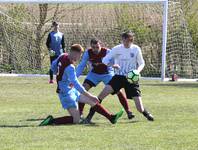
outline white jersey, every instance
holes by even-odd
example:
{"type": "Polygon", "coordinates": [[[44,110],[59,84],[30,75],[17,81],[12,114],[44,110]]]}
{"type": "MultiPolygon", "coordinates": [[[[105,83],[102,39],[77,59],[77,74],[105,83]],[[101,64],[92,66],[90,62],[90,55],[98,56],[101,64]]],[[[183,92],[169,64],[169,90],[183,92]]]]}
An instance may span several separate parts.
{"type": "Polygon", "coordinates": [[[118,64],[120,67],[119,71],[118,69],[115,70],[115,74],[122,75],[126,76],[129,71],[133,70],[137,70],[140,65],[141,65],[143,68],[145,64],[144,61],[142,54],[141,49],[140,47],[134,44],[132,44],[130,48],[125,48],[123,44],[122,44],[115,46],[103,59],[103,63],[107,65],[110,63],[110,60],[114,59],[114,64],[118,64]]]}

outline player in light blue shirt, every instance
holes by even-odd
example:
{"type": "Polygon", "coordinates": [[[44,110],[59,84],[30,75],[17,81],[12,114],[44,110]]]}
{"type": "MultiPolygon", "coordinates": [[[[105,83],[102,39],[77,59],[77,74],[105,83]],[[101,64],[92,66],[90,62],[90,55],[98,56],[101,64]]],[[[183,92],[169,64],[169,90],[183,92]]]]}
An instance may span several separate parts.
{"type": "MultiPolygon", "coordinates": [[[[59,31],[59,25],[58,23],[54,21],[52,24],[53,30],[54,31],[51,31],[48,35],[47,42],[46,40],[46,45],[49,51],[50,55],[50,63],[52,64],[53,61],[57,58],[64,52],[65,44],[64,39],[64,35],[63,33],[59,31]]],[[[49,83],[53,83],[53,73],[51,69],[50,68],[49,74],[50,72],[50,79],[49,83]]]]}
{"type": "Polygon", "coordinates": [[[112,123],[116,123],[118,119],[122,116],[123,112],[123,110],[114,115],[112,114],[101,105],[100,104],[97,97],[93,96],[91,93],[87,92],[83,86],[80,83],[77,78],[74,64],[80,59],[81,54],[83,50],[82,46],[78,44],[76,44],[72,46],[69,54],[65,53],[59,57],[52,63],[52,67],[51,68],[56,75],[57,83],[57,92],[61,103],[63,108],[67,110],[71,116],[67,116],[58,118],[53,118],[52,116],[48,116],[45,120],[41,122],[40,126],[49,125],[71,124],[76,123],[80,123],[80,114],[78,108],[78,102],[89,104],[94,110],[104,116],[112,123]]]}

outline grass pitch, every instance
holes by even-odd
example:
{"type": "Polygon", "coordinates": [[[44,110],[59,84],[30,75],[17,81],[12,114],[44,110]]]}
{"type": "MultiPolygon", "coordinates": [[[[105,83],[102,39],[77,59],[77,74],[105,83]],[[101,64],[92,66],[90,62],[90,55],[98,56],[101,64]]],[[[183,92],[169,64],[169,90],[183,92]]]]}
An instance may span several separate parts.
{"type": "MultiPolygon", "coordinates": [[[[198,83],[163,83],[156,81],[142,81],[141,84],[143,101],[145,106],[154,116],[156,120],[153,122],[148,122],[141,114],[137,112],[134,106],[134,102],[130,100],[130,106],[135,114],[135,119],[129,121],[125,113],[115,126],[111,124],[105,118],[97,114],[94,116],[93,121],[97,124],[93,125],[75,125],[38,127],[38,124],[42,121],[40,120],[50,114],[56,117],[68,114],[62,108],[55,92],[56,84],[52,85],[48,84],[47,78],[24,78],[0,77],[0,150],[198,150],[198,83]]],[[[103,104],[107,108],[112,112],[116,112],[120,110],[121,106],[116,96],[109,96],[103,104]]],[[[101,83],[97,88],[91,90],[91,92],[97,95],[101,90],[103,86],[101,83]]],[[[86,115],[89,107],[86,105],[85,113],[86,115]]]]}

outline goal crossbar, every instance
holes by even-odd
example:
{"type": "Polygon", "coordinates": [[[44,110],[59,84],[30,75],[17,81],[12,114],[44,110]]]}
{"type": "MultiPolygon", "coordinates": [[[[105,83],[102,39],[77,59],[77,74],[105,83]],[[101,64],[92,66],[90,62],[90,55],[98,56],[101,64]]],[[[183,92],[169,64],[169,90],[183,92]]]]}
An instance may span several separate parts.
{"type": "Polygon", "coordinates": [[[169,0],[43,0],[45,1],[37,0],[0,0],[0,3],[164,3],[168,1],[169,0]]]}

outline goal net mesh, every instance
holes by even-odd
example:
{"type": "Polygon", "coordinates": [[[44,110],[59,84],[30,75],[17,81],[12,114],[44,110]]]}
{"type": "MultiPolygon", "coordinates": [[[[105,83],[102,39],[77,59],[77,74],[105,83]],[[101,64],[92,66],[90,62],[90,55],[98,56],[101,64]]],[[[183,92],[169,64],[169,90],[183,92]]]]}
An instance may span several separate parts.
{"type": "MultiPolygon", "coordinates": [[[[124,31],[131,30],[135,33],[135,39],[134,43],[140,46],[145,60],[146,65],[142,73],[142,76],[149,77],[161,77],[162,43],[163,11],[163,5],[159,3],[145,4],[128,3],[122,4],[106,4],[100,3],[102,4],[0,4],[0,72],[33,73],[47,73],[49,68],[49,58],[48,51],[45,45],[48,33],[51,31],[51,25],[52,21],[58,21],[60,25],[60,31],[64,33],[66,47],[66,51],[69,51],[69,47],[75,43],[79,43],[88,49],[91,37],[100,39],[105,47],[111,48],[121,42],[120,34],[124,31]]],[[[173,2],[169,2],[168,27],[166,66],[166,77],[171,77],[175,72],[179,77],[186,78],[198,78],[198,60],[196,48],[193,44],[191,36],[188,30],[188,25],[184,18],[184,15],[180,3],[173,2]]]]}

